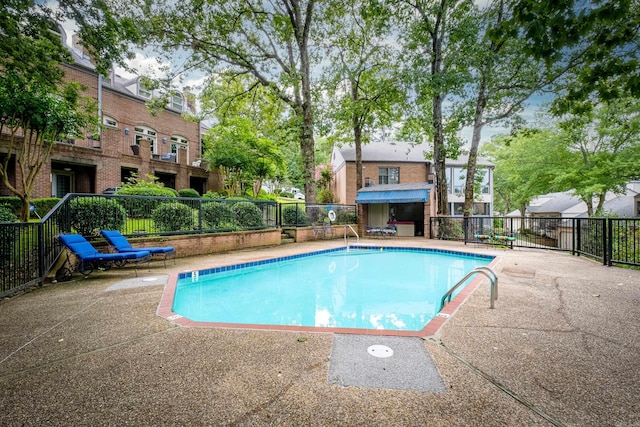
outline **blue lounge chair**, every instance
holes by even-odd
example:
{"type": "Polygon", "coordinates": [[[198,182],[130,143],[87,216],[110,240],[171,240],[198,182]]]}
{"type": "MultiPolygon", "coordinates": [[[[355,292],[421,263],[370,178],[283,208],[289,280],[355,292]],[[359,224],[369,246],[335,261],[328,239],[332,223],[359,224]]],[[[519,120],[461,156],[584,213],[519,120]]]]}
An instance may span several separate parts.
{"type": "Polygon", "coordinates": [[[126,238],[120,232],[113,230],[102,230],[101,234],[107,241],[118,253],[127,252],[147,251],[151,253],[152,256],[162,257],[166,268],[166,259],[170,256],[174,256],[174,265],[175,263],[175,250],[173,246],[159,247],[152,247],[136,248],[132,247],[126,238]]]}
{"type": "Polygon", "coordinates": [[[136,277],[137,275],[137,264],[143,262],[149,262],[152,254],[148,251],[123,252],[119,253],[104,253],[100,252],[80,234],[68,234],[58,236],[59,241],[63,244],[74,254],[77,259],[77,264],[72,263],[68,257],[65,266],[66,270],[61,276],[68,280],[76,269],[86,277],[95,268],[109,269],[113,263],[121,266],[129,262],[136,263],[136,277]]]}

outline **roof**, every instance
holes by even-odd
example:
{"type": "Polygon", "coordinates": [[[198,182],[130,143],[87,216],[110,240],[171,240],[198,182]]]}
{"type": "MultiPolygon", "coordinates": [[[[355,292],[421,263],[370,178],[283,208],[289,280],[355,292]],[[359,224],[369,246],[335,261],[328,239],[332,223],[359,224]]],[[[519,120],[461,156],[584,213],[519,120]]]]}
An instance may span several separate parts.
{"type": "Polygon", "coordinates": [[[355,202],[359,204],[394,203],[398,203],[427,202],[429,198],[429,192],[433,187],[433,183],[421,183],[393,184],[376,185],[359,189],[355,202]]]}
{"type": "MultiPolygon", "coordinates": [[[[387,141],[383,142],[374,142],[362,145],[362,160],[368,162],[390,162],[431,163],[431,160],[426,157],[432,152],[432,148],[427,144],[421,144],[406,142],[387,141]]],[[[346,162],[355,162],[356,158],[355,149],[354,145],[349,144],[341,147],[339,151],[346,162]]],[[[467,164],[468,159],[468,155],[461,155],[456,159],[447,159],[446,164],[450,166],[458,165],[462,166],[467,164]]],[[[478,157],[477,165],[486,166],[495,166],[484,158],[478,157]]]]}
{"type": "Polygon", "coordinates": [[[579,197],[574,195],[569,192],[559,192],[555,193],[551,193],[539,196],[532,200],[527,209],[527,213],[561,213],[578,204],[584,203],[579,197]]]}
{"type": "MultiPolygon", "coordinates": [[[[400,162],[412,162],[425,163],[429,161],[425,157],[430,151],[429,147],[425,144],[414,144],[403,142],[375,142],[362,145],[362,157],[363,161],[400,162]]],[[[355,147],[352,145],[344,145],[340,151],[345,160],[352,162],[356,160],[355,147]]]]}

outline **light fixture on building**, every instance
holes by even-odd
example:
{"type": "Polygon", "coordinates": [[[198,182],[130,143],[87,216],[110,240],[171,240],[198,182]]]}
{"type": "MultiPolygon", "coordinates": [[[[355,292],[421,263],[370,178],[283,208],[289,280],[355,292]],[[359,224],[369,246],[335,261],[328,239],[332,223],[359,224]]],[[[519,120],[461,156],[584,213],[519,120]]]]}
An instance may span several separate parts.
{"type": "Polygon", "coordinates": [[[68,172],[72,170],[70,167],[65,167],[63,170],[68,172]]]}
{"type": "Polygon", "coordinates": [[[163,137],[162,140],[163,144],[166,144],[167,142],[167,137],[163,137]]]}
{"type": "Polygon", "coordinates": [[[125,128],[124,130],[124,134],[127,135],[129,135],[130,131],[129,128],[125,128]]]}

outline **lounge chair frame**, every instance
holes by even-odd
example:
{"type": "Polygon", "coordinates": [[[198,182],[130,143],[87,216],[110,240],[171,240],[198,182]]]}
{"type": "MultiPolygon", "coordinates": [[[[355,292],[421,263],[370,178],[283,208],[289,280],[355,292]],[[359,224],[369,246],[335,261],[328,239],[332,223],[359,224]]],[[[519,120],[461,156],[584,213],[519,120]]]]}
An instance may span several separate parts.
{"type": "Polygon", "coordinates": [[[132,247],[127,238],[118,231],[114,230],[101,230],[101,234],[107,241],[110,246],[114,249],[116,253],[144,251],[149,251],[153,257],[162,258],[164,263],[164,267],[166,268],[166,259],[173,256],[175,266],[176,263],[175,258],[176,253],[173,246],[159,247],[144,247],[140,248],[132,247]]]}
{"type": "Polygon", "coordinates": [[[56,274],[56,279],[59,281],[69,280],[76,270],[86,277],[94,270],[99,269],[104,271],[109,269],[113,265],[121,267],[129,263],[135,264],[135,273],[137,278],[137,264],[145,262],[149,262],[152,254],[148,251],[144,251],[113,253],[104,253],[99,251],[88,241],[82,236],[78,234],[65,234],[58,236],[58,240],[72,253],[67,257],[63,265],[56,274]]]}

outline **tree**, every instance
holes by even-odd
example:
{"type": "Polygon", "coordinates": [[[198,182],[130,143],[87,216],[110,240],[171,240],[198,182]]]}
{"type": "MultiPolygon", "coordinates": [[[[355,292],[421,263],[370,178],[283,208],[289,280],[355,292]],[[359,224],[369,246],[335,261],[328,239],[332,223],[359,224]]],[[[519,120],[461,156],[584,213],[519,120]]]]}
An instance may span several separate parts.
{"type": "Polygon", "coordinates": [[[409,80],[415,94],[415,107],[418,114],[409,119],[409,123],[418,133],[431,136],[433,143],[433,160],[436,182],[437,214],[447,216],[449,211],[445,160],[448,156],[457,157],[461,143],[455,136],[461,125],[461,121],[455,117],[450,117],[448,121],[443,117],[445,100],[453,94],[460,95],[465,83],[469,78],[466,63],[468,56],[468,47],[475,36],[473,20],[473,2],[469,0],[441,1],[428,0],[408,1],[402,0],[403,9],[399,18],[408,22],[406,34],[404,35],[409,67],[409,80]]]}
{"type": "Polygon", "coordinates": [[[111,20],[112,15],[108,4],[101,2],[60,0],[57,10],[50,9],[46,3],[32,0],[7,0],[0,11],[0,56],[4,59],[0,68],[0,144],[7,151],[0,166],[0,176],[5,186],[22,200],[21,220],[26,221],[29,216],[29,202],[37,176],[45,163],[49,162],[51,150],[56,140],[78,135],[84,127],[97,128],[97,109],[79,96],[80,88],[76,83],[64,84],[61,63],[69,63],[73,61],[71,53],[63,44],[57,23],[66,18],[77,20],[81,32],[94,48],[101,72],[106,70],[106,64],[123,57],[124,44],[118,42],[134,34],[119,24],[128,22],[111,20]],[[10,164],[15,157],[20,183],[12,183],[8,175],[10,164]]]}
{"type": "Polygon", "coordinates": [[[640,67],[638,67],[639,51],[638,35],[640,30],[640,5],[637,0],[594,0],[587,2],[579,2],[575,0],[515,0],[514,13],[508,23],[494,33],[498,37],[507,34],[512,35],[521,31],[527,44],[522,48],[534,57],[545,61],[548,67],[578,53],[582,61],[561,84],[554,102],[554,112],[559,115],[568,112],[578,113],[588,110],[599,103],[622,97],[632,96],[636,98],[640,96],[640,67]]]}
{"type": "Polygon", "coordinates": [[[214,167],[219,167],[225,172],[227,189],[233,194],[242,194],[244,189],[244,183],[251,182],[254,195],[259,193],[263,179],[271,177],[275,174],[275,170],[283,165],[281,154],[274,142],[259,135],[252,122],[248,118],[237,117],[227,119],[222,123],[208,130],[204,138],[207,148],[202,157],[214,167]]]}
{"type": "Polygon", "coordinates": [[[315,0],[240,0],[203,2],[196,0],[180,2],[165,0],[154,2],[139,1],[137,5],[128,3],[122,12],[139,23],[146,43],[158,42],[161,49],[168,53],[188,52],[185,68],[198,70],[211,74],[216,74],[223,70],[238,74],[249,74],[258,83],[272,92],[293,111],[296,122],[303,166],[305,192],[307,201],[315,201],[313,106],[311,90],[311,71],[310,34],[314,19],[315,0]]]}
{"type": "Polygon", "coordinates": [[[79,84],[69,84],[57,92],[52,92],[53,88],[50,84],[39,81],[25,81],[23,77],[10,72],[0,76],[0,134],[7,134],[7,141],[2,143],[7,152],[0,166],[0,176],[5,186],[23,201],[20,216],[21,221],[27,221],[30,213],[30,199],[39,173],[44,165],[50,161],[51,151],[57,140],[80,135],[82,130],[93,120],[96,127],[95,110],[86,112],[80,111],[82,102],[79,96],[79,84]],[[20,183],[16,185],[10,181],[9,171],[15,156],[20,183]]]}
{"type": "Polygon", "coordinates": [[[558,171],[555,181],[560,188],[571,189],[586,203],[589,216],[603,214],[604,202],[608,192],[622,193],[629,181],[640,178],[640,107],[635,99],[624,98],[602,103],[579,115],[572,115],[565,118],[559,123],[562,130],[561,138],[555,143],[562,144],[571,155],[572,162],[558,171]],[[594,203],[597,199],[597,204],[594,209],[594,203]]]}
{"type": "Polygon", "coordinates": [[[509,135],[499,135],[483,145],[482,152],[495,164],[493,189],[495,193],[502,201],[505,215],[513,209],[519,208],[523,217],[527,206],[535,196],[555,191],[565,191],[557,186],[555,180],[556,174],[569,162],[569,154],[562,145],[556,144],[559,137],[558,131],[551,129],[524,129],[509,135]]]}
{"type": "Polygon", "coordinates": [[[400,105],[404,98],[404,93],[401,89],[398,68],[398,53],[389,42],[388,35],[391,29],[390,11],[381,5],[357,0],[350,0],[336,4],[327,10],[324,16],[323,38],[330,64],[324,70],[324,81],[327,92],[322,94],[328,99],[327,114],[332,123],[331,139],[339,143],[343,141],[353,141],[356,155],[356,191],[363,187],[362,168],[362,144],[368,143],[372,133],[381,127],[389,125],[400,117],[400,105]]]}
{"type": "MultiPolygon", "coordinates": [[[[238,131],[233,137],[237,137],[239,144],[248,151],[238,154],[241,158],[248,154],[252,154],[242,169],[244,172],[243,179],[253,179],[253,193],[257,196],[262,186],[263,180],[283,176],[286,163],[280,147],[291,144],[290,131],[290,115],[286,112],[283,104],[274,99],[274,94],[246,75],[237,75],[230,73],[223,73],[209,78],[200,97],[203,116],[215,118],[219,125],[209,131],[211,138],[206,138],[207,142],[215,141],[215,147],[210,147],[204,155],[213,160],[212,165],[226,166],[231,165],[231,171],[237,168],[228,161],[219,162],[225,154],[215,152],[223,148],[224,143],[220,138],[222,133],[238,131]],[[275,141],[280,142],[279,147],[275,141]]],[[[241,147],[231,146],[230,150],[235,153],[241,147]]]]}

